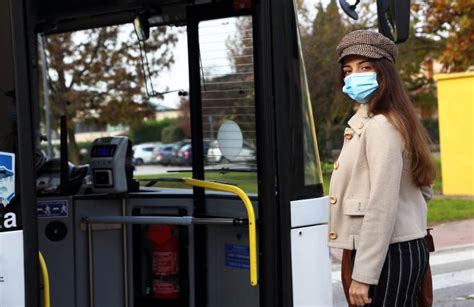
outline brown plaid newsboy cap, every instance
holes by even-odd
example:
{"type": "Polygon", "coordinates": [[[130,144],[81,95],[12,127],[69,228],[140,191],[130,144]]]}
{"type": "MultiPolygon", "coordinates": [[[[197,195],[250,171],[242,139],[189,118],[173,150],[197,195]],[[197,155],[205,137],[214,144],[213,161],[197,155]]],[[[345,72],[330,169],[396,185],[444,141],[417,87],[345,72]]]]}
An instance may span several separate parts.
{"type": "Polygon", "coordinates": [[[385,58],[394,63],[398,52],[397,47],[394,42],[377,32],[365,30],[356,30],[345,35],[337,47],[336,50],[339,56],[338,62],[341,62],[343,58],[349,55],[358,55],[373,59],[385,58]]]}

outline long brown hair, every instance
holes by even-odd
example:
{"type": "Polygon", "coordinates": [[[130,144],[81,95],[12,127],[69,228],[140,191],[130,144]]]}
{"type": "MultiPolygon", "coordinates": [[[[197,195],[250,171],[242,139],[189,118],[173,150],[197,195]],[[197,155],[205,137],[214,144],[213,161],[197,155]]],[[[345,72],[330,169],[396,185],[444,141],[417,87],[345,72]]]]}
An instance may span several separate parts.
{"type": "MultiPolygon", "coordinates": [[[[370,60],[374,67],[377,73],[377,80],[379,84],[379,88],[370,99],[368,103],[368,111],[374,114],[383,114],[398,130],[401,134],[405,147],[405,152],[411,157],[411,169],[414,182],[417,186],[423,186],[432,184],[436,175],[429,146],[431,141],[426,130],[422,125],[409,98],[398,72],[393,63],[384,58],[370,60]]],[[[345,74],[342,72],[341,77],[345,74]]]]}

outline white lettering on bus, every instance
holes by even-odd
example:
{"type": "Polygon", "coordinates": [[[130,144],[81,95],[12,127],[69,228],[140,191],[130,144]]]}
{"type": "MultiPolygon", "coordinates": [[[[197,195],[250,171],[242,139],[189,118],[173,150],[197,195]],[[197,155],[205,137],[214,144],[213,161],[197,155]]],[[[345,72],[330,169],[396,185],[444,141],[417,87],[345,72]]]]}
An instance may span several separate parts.
{"type": "Polygon", "coordinates": [[[17,227],[16,214],[12,212],[8,212],[10,213],[6,213],[4,216],[3,226],[6,228],[12,228],[17,227]]]}

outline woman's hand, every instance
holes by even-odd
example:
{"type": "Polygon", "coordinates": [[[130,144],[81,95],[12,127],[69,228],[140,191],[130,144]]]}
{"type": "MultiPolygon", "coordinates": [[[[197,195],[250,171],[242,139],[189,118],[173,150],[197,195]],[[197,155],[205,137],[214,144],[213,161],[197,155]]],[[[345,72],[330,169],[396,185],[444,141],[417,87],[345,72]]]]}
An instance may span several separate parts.
{"type": "Polygon", "coordinates": [[[353,280],[352,281],[349,289],[350,303],[356,305],[362,305],[369,304],[373,301],[372,300],[369,296],[369,289],[370,285],[366,284],[353,280]]]}

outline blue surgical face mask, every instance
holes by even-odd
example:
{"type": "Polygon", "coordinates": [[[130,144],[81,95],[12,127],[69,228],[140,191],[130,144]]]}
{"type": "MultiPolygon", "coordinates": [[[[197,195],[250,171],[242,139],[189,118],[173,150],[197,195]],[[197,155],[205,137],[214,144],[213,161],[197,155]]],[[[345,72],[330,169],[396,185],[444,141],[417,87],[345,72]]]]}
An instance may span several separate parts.
{"type": "Polygon", "coordinates": [[[369,99],[372,94],[377,90],[379,86],[377,80],[377,76],[375,72],[366,72],[364,73],[353,73],[348,76],[344,79],[344,85],[342,91],[349,96],[354,100],[360,103],[366,103],[369,99]]]}

